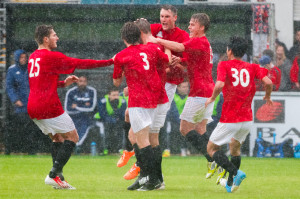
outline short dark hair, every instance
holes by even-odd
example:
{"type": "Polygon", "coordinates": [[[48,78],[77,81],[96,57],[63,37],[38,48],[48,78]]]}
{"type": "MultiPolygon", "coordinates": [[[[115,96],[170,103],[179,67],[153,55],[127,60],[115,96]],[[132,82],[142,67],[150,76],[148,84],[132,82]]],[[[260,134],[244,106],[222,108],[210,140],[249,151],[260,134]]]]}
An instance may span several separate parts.
{"type": "Polygon", "coordinates": [[[205,32],[209,29],[210,23],[210,19],[208,15],[204,13],[195,13],[197,14],[193,14],[191,18],[192,19],[196,20],[199,24],[204,26],[205,27],[204,32],[205,32]]]}
{"type": "Polygon", "coordinates": [[[248,48],[248,42],[243,38],[235,36],[231,37],[230,36],[230,40],[228,46],[227,46],[229,50],[231,50],[234,56],[239,58],[243,57],[246,52],[248,48]]]}
{"type": "Polygon", "coordinates": [[[50,35],[51,30],[53,30],[54,29],[52,25],[40,25],[36,27],[35,32],[35,41],[39,44],[43,44],[43,41],[44,37],[49,37],[50,35]]]}
{"type": "Polygon", "coordinates": [[[265,49],[262,54],[264,55],[268,55],[271,59],[273,62],[274,56],[274,52],[273,51],[269,49],[265,49]]]}
{"type": "Polygon", "coordinates": [[[174,15],[177,15],[177,8],[172,5],[171,5],[165,4],[167,5],[162,5],[161,7],[161,11],[162,9],[166,10],[170,10],[174,15]]]}
{"type": "Polygon", "coordinates": [[[115,86],[111,86],[108,91],[109,96],[112,92],[113,92],[117,91],[120,92],[119,88],[115,86]]]}
{"type": "Polygon", "coordinates": [[[139,19],[138,19],[134,22],[136,26],[137,25],[141,32],[145,33],[146,34],[151,33],[150,23],[145,19],[141,18],[139,19]]]}
{"type": "Polygon", "coordinates": [[[134,22],[128,22],[124,24],[121,30],[121,38],[126,41],[126,42],[130,44],[135,44],[133,43],[139,42],[140,44],[140,38],[141,34],[140,30],[137,25],[134,24],[134,22]]]}

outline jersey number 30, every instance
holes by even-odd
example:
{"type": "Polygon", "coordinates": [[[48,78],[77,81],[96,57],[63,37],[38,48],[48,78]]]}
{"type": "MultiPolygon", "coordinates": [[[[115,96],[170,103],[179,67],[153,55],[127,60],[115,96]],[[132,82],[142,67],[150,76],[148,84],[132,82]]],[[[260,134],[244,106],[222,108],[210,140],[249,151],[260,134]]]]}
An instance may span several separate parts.
{"type": "Polygon", "coordinates": [[[29,62],[30,64],[31,62],[30,74],[29,72],[29,77],[37,77],[39,75],[40,67],[39,63],[38,63],[40,60],[40,58],[36,58],[35,62],[34,59],[30,59],[29,62]]]}
{"type": "Polygon", "coordinates": [[[233,82],[233,86],[237,86],[240,82],[241,86],[246,87],[248,86],[250,81],[250,77],[249,73],[246,69],[242,69],[239,74],[239,71],[235,68],[231,68],[232,73],[232,77],[236,80],[233,82]]]}

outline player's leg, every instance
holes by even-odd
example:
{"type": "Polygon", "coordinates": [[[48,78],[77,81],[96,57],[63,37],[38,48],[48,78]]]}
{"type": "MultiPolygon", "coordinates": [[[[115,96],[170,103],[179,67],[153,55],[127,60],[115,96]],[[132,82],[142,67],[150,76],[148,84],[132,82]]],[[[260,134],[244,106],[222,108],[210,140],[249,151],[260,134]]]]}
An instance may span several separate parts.
{"type": "MultiPolygon", "coordinates": [[[[131,124],[132,129],[135,134],[136,138],[136,142],[138,146],[140,153],[140,166],[143,173],[146,177],[141,176],[141,179],[138,179],[138,184],[140,187],[133,187],[137,189],[140,188],[143,186],[145,187],[141,190],[152,190],[161,185],[155,173],[153,161],[154,157],[153,150],[150,144],[149,137],[149,127],[152,122],[154,113],[154,109],[134,108],[129,108],[129,113],[131,124]]],[[[133,190],[131,185],[128,189],[133,190]]]]}
{"type": "Polygon", "coordinates": [[[137,139],[137,143],[140,149],[141,159],[141,169],[145,175],[149,177],[149,180],[138,190],[145,191],[152,190],[157,188],[160,187],[160,182],[157,176],[156,166],[155,163],[157,161],[152,161],[156,159],[155,158],[154,151],[151,145],[150,146],[149,135],[149,127],[146,127],[145,129],[137,133],[136,134],[137,139]]]}
{"type": "Polygon", "coordinates": [[[240,157],[241,151],[240,152],[242,143],[245,141],[245,140],[250,131],[252,123],[253,122],[241,122],[241,127],[239,131],[235,134],[231,140],[230,146],[231,148],[230,149],[232,157],[231,162],[237,167],[238,171],[237,175],[233,176],[233,179],[232,192],[236,191],[239,187],[242,181],[246,178],[246,174],[243,171],[239,170],[239,169],[241,162],[241,155],[240,157]]]}
{"type": "Polygon", "coordinates": [[[207,153],[206,148],[207,150],[207,145],[209,138],[208,134],[206,132],[206,126],[207,122],[212,120],[211,116],[213,109],[213,104],[211,104],[205,109],[205,102],[206,98],[194,97],[189,97],[187,100],[182,113],[180,116],[181,121],[180,126],[180,130],[183,136],[185,136],[188,142],[189,142],[199,151],[205,156],[208,162],[208,172],[205,178],[209,178],[213,175],[217,168],[217,165],[213,161],[213,160],[207,153]]]}
{"type": "Polygon", "coordinates": [[[119,160],[117,164],[118,167],[122,167],[126,165],[131,157],[135,154],[133,150],[133,146],[129,139],[129,131],[131,127],[129,119],[128,107],[125,112],[125,121],[123,127],[125,134],[125,147],[122,155],[119,160]]]}
{"type": "MultiPolygon", "coordinates": [[[[230,149],[231,159],[230,161],[234,164],[237,169],[241,168],[240,167],[241,162],[240,149],[241,145],[238,141],[233,138],[232,138],[230,143],[229,145],[230,149]]],[[[232,186],[233,180],[233,176],[231,175],[229,175],[227,183],[230,186],[232,186]]]]}
{"type": "MultiPolygon", "coordinates": [[[[237,179],[236,187],[238,187],[243,179],[247,176],[246,175],[236,167],[220,149],[221,144],[222,145],[230,142],[231,138],[235,136],[237,132],[239,132],[241,125],[240,123],[235,123],[231,124],[225,123],[219,123],[218,125],[212,134],[210,138],[210,140],[207,147],[207,150],[209,154],[217,163],[219,165],[227,171],[229,172],[229,176],[237,176],[238,181],[237,179]]],[[[227,192],[232,192],[236,190],[227,183],[226,184],[225,189],[226,187],[227,192]]],[[[244,139],[244,134],[243,136],[238,138],[244,139]]]]}
{"type": "Polygon", "coordinates": [[[65,113],[57,117],[49,119],[37,120],[33,120],[42,131],[45,135],[52,134],[52,136],[50,136],[54,142],[53,147],[54,145],[52,154],[54,162],[53,166],[46,179],[44,183],[54,186],[58,188],[68,188],[66,184],[60,179],[59,175],[62,174],[63,168],[69,159],[73,151],[78,140],[78,135],[73,122],[69,115],[65,113]],[[61,144],[55,144],[58,143],[63,143],[61,144]]]}
{"type": "Polygon", "coordinates": [[[159,134],[160,130],[164,125],[166,119],[166,115],[169,109],[170,105],[169,103],[164,103],[166,104],[159,104],[154,111],[154,116],[153,121],[150,127],[150,133],[149,135],[150,143],[153,149],[155,159],[154,160],[156,174],[158,178],[163,185],[164,186],[160,188],[165,188],[164,182],[162,174],[162,150],[159,141],[159,134]]]}
{"type": "MultiPolygon", "coordinates": [[[[136,137],[132,129],[133,128],[130,128],[128,138],[129,136],[129,140],[133,147],[136,158],[137,161],[134,164],[131,168],[123,177],[124,179],[129,180],[133,179],[137,177],[141,171],[140,164],[140,150],[136,142],[136,137]]],[[[141,176],[143,176],[142,174],[141,172],[141,176]]]]}

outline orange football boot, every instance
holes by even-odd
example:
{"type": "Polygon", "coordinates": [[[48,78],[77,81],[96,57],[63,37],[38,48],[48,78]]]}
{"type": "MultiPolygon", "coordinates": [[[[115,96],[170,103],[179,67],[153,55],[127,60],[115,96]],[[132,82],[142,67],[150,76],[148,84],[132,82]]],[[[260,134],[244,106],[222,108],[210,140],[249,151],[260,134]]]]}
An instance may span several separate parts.
{"type": "Polygon", "coordinates": [[[139,175],[140,171],[140,167],[135,164],[132,166],[132,168],[122,177],[126,180],[130,180],[135,178],[139,175]]]}
{"type": "Polygon", "coordinates": [[[124,150],[122,155],[117,164],[117,167],[122,167],[126,165],[131,157],[136,153],[134,151],[130,151],[124,150]]]}

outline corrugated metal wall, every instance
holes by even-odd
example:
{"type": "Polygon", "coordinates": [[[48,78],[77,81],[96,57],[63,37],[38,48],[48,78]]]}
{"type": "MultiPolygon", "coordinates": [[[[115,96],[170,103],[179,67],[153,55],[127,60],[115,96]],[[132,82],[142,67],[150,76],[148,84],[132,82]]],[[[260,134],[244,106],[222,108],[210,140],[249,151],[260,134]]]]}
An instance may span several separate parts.
{"type": "Polygon", "coordinates": [[[294,21],[300,21],[300,0],[294,0],[294,21]]]}

